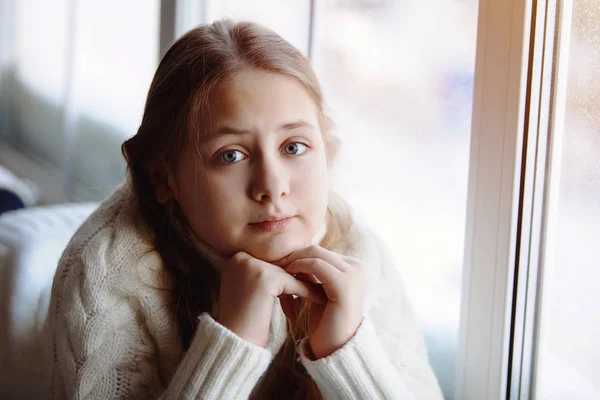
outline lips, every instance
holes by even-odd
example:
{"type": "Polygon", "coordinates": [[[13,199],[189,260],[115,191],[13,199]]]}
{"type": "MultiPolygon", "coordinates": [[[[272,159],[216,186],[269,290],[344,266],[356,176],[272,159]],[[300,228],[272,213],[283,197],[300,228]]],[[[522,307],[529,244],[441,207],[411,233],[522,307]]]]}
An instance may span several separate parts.
{"type": "Polygon", "coordinates": [[[264,220],[254,223],[250,223],[249,225],[257,229],[265,231],[270,232],[278,230],[283,229],[289,225],[292,221],[294,217],[289,217],[285,216],[283,217],[270,217],[264,220]]]}

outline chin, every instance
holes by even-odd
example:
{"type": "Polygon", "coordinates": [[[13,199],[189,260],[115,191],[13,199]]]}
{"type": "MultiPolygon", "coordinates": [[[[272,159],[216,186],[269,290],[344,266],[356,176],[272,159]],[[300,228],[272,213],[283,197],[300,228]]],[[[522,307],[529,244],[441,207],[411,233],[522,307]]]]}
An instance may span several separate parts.
{"type": "Polygon", "coordinates": [[[275,237],[262,243],[258,243],[251,247],[253,248],[246,251],[256,258],[268,262],[273,262],[281,259],[287,256],[294,251],[298,250],[305,247],[309,244],[310,240],[306,241],[299,240],[296,238],[287,236],[289,237],[275,237]]]}

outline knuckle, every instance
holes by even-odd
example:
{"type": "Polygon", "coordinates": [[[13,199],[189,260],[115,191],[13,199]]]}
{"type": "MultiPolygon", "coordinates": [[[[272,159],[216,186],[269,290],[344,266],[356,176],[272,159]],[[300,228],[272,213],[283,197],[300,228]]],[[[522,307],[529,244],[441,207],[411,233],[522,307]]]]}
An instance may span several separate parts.
{"type": "Polygon", "coordinates": [[[232,261],[237,264],[241,264],[242,263],[246,260],[248,259],[247,254],[246,252],[240,251],[241,252],[237,252],[232,258],[232,261]]]}
{"type": "Polygon", "coordinates": [[[257,266],[253,267],[251,272],[252,276],[252,280],[259,286],[264,288],[269,286],[269,285],[272,280],[271,274],[265,268],[255,267],[257,266]]]}
{"type": "Polygon", "coordinates": [[[240,266],[246,271],[253,271],[257,269],[257,266],[254,260],[250,258],[246,258],[240,261],[240,266]]]}
{"type": "Polygon", "coordinates": [[[311,266],[317,268],[321,266],[323,262],[322,260],[317,258],[312,258],[310,262],[311,266]]]}
{"type": "Polygon", "coordinates": [[[258,274],[260,274],[262,269],[260,263],[252,257],[247,254],[248,253],[240,252],[235,254],[232,258],[232,262],[230,268],[235,267],[238,277],[254,277],[258,274]]]}
{"type": "Polygon", "coordinates": [[[359,266],[359,268],[362,264],[359,259],[349,256],[343,256],[343,260],[350,265],[357,266],[359,266]]]}

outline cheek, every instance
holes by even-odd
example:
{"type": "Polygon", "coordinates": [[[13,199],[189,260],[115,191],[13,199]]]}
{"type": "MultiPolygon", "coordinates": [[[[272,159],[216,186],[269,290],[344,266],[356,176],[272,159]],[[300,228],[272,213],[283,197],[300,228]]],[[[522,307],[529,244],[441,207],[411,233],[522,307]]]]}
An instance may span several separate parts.
{"type": "Polygon", "coordinates": [[[183,178],[180,187],[181,198],[179,200],[183,210],[190,224],[199,236],[206,239],[209,236],[227,226],[226,221],[234,218],[240,208],[236,201],[241,198],[240,193],[234,192],[241,189],[242,185],[236,184],[235,177],[229,176],[225,179],[215,174],[207,173],[191,174],[183,178]]]}
{"type": "Polygon", "coordinates": [[[326,163],[323,157],[316,162],[307,163],[303,168],[298,169],[298,173],[295,180],[295,185],[296,191],[303,202],[303,206],[310,208],[304,211],[314,214],[317,218],[323,213],[327,206],[327,202],[329,190],[329,175],[326,163]]]}

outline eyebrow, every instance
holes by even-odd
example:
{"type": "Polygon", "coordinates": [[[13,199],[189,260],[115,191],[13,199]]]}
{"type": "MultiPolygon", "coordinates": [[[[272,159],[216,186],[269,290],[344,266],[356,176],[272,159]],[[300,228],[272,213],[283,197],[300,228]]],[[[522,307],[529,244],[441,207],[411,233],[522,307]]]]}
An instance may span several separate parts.
{"type": "MultiPolygon", "coordinates": [[[[250,133],[250,130],[237,129],[232,127],[224,126],[214,131],[209,137],[212,138],[222,135],[234,135],[245,134],[250,133]]],[[[305,128],[316,129],[313,125],[306,121],[302,120],[297,121],[283,124],[276,129],[276,131],[286,131],[295,129],[300,128],[305,128]]]]}

